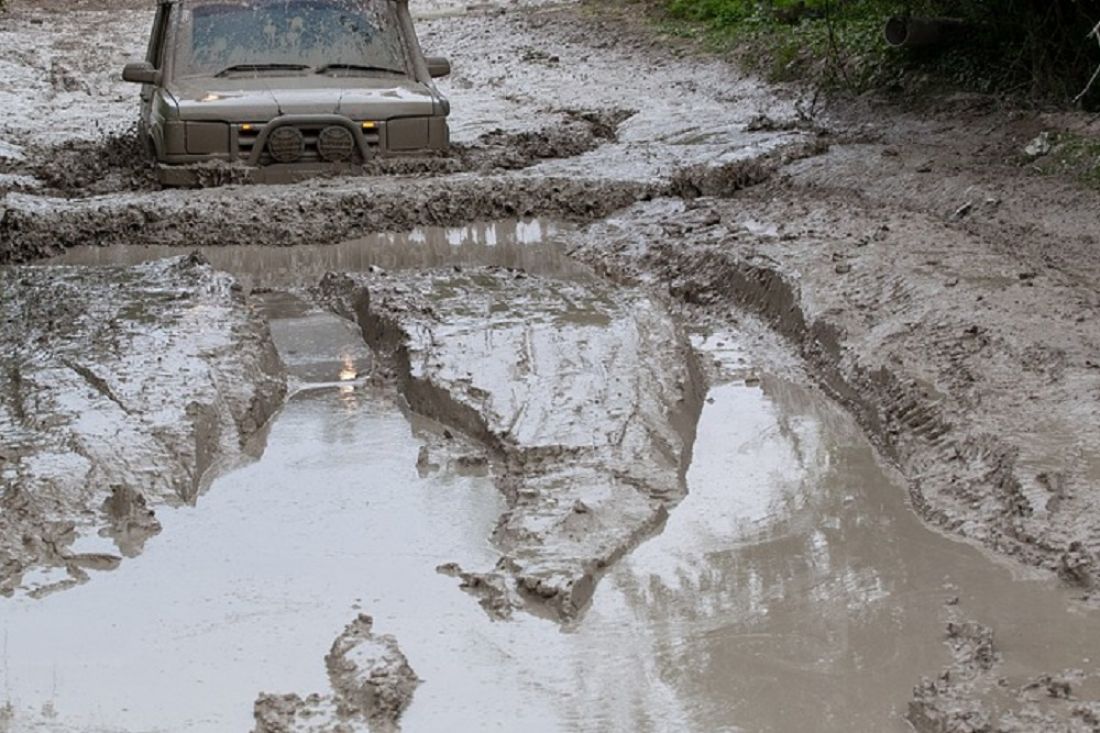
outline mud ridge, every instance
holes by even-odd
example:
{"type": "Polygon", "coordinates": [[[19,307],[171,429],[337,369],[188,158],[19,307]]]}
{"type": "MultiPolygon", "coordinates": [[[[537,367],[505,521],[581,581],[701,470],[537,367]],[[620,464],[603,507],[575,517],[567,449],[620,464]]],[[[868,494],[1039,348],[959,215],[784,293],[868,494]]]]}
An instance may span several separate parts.
{"type": "Polygon", "coordinates": [[[74,196],[89,196],[126,191],[146,191],[157,189],[154,166],[148,158],[135,125],[125,131],[110,133],[97,141],[70,140],[51,147],[32,146],[26,150],[27,162],[10,172],[32,176],[39,182],[34,192],[47,195],[74,196]]]}
{"type": "MultiPolygon", "coordinates": [[[[638,202],[661,196],[691,199],[707,195],[727,197],[772,179],[781,159],[766,157],[714,166],[692,166],[674,171],[669,181],[652,183],[596,179],[495,175],[474,177],[463,174],[436,178],[387,178],[320,180],[297,187],[242,186],[230,196],[219,190],[146,192],[110,198],[68,199],[13,193],[0,200],[0,264],[27,262],[56,255],[74,246],[144,245],[195,246],[271,245],[286,246],[347,239],[384,231],[401,231],[423,226],[458,226],[477,221],[549,216],[580,222],[596,221],[638,202]]],[[[229,172],[212,167],[208,174],[222,183],[229,172]]]]}
{"type": "Polygon", "coordinates": [[[6,437],[0,457],[0,593],[9,594],[20,588],[34,596],[87,580],[86,568],[103,569],[140,552],[145,541],[159,530],[154,507],[194,501],[216,467],[243,457],[247,444],[281,405],[286,382],[266,324],[253,313],[231,279],[192,256],[135,267],[90,269],[15,267],[0,269],[0,394],[0,431],[6,437]],[[77,541],[114,547],[92,552],[68,549],[77,541]],[[34,568],[44,579],[25,584],[24,576],[34,568]]]}
{"type": "Polygon", "coordinates": [[[252,245],[289,245],[341,240],[376,232],[409,230],[421,226],[456,226],[474,221],[550,215],[580,221],[594,221],[653,193],[652,187],[637,183],[547,178],[459,177],[435,179],[374,179],[312,184],[300,187],[244,187],[227,196],[224,190],[138,194],[110,199],[66,200],[10,193],[0,214],[0,263],[21,262],[56,254],[76,245],[151,244],[189,246],[252,245]]]}
{"type": "Polygon", "coordinates": [[[565,110],[563,123],[532,131],[508,132],[498,129],[482,134],[474,146],[455,145],[455,152],[465,170],[522,169],[545,160],[575,157],[594,150],[604,143],[617,140],[619,126],[633,115],[634,111],[620,110],[565,110]]]}
{"type": "Polygon", "coordinates": [[[704,390],[693,350],[671,316],[655,299],[593,283],[582,285],[533,277],[500,268],[457,269],[411,275],[327,275],[315,294],[327,307],[358,322],[369,345],[380,355],[412,409],[483,443],[494,457],[494,477],[510,506],[493,534],[502,556],[494,569],[471,572],[450,564],[439,571],[458,577],[493,616],[506,616],[519,605],[566,621],[582,613],[603,570],[659,526],[686,491],[684,479],[704,390]]]}

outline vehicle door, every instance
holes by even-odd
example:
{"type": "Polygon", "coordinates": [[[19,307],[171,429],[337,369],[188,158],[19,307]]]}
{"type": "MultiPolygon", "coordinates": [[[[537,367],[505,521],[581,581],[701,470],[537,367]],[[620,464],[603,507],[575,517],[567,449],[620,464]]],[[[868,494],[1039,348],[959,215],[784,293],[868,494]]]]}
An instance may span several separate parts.
{"type": "MultiPolygon", "coordinates": [[[[158,3],[152,31],[147,50],[146,61],[152,64],[154,68],[163,71],[165,66],[166,42],[170,13],[174,3],[162,1],[158,3]]],[[[151,84],[143,84],[141,91],[141,117],[143,124],[148,125],[152,122],[152,112],[157,88],[151,84]]]]}

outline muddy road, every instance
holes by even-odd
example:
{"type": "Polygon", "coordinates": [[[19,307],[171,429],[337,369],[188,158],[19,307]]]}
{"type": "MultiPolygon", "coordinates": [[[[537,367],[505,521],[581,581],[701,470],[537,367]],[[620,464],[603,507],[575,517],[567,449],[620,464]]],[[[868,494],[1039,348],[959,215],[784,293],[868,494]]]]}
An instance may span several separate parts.
{"type": "Polygon", "coordinates": [[[1100,731],[1100,368],[1097,194],[1037,172],[1020,150],[1042,129],[1095,135],[1095,120],[1011,111],[984,97],[949,95],[909,111],[770,87],[694,50],[666,44],[625,12],[600,5],[413,3],[425,51],[451,57],[452,154],[376,164],[362,176],[264,187],[232,175],[211,175],[200,190],[158,190],[133,135],[136,97],[117,70],[141,54],[151,10],[138,0],[89,0],[75,4],[15,2],[0,18],[0,716],[1,731],[596,731],[1100,731]]]}

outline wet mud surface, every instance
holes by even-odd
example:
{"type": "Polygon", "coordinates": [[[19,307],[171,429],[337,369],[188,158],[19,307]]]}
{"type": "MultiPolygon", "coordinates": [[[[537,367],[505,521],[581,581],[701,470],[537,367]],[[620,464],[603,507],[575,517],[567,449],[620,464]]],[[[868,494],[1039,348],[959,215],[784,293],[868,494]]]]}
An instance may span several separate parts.
{"type": "Polygon", "coordinates": [[[818,371],[820,381],[853,408],[881,446],[913,477],[911,489],[917,510],[940,525],[1052,571],[1087,595],[1093,587],[1092,569],[1100,543],[1096,493],[1100,372],[1092,363],[1100,345],[1100,332],[1080,308],[1094,296],[1055,271],[1028,269],[1016,258],[975,250],[972,240],[948,227],[915,215],[894,217],[836,199],[796,205],[761,192],[729,202],[698,200],[691,209],[674,203],[637,207],[621,219],[589,230],[594,264],[618,272],[658,273],[676,297],[698,304],[735,302],[759,312],[793,340],[818,371]],[[690,230],[692,247],[671,245],[668,234],[690,230]],[[940,231],[936,240],[926,240],[929,229],[940,231]]]}
{"type": "Polygon", "coordinates": [[[0,480],[4,657],[0,730],[439,730],[443,729],[1097,731],[1100,543],[1100,333],[1097,329],[1095,193],[1032,172],[1019,151],[1040,129],[1087,124],[1055,115],[1023,115],[962,94],[909,113],[864,100],[821,109],[800,90],[769,87],[588,5],[413,3],[425,50],[450,57],[453,151],[446,157],[380,162],[356,177],[257,187],[236,172],[212,171],[201,190],[157,190],[134,144],[135,91],[116,79],[119,66],[142,55],[150,8],[128,0],[88,0],[77,5],[17,2],[0,24],[0,333],[0,480]],[[158,261],[188,248],[209,258],[158,261]]]}
{"type": "Polygon", "coordinates": [[[1100,676],[1079,668],[1069,669],[1053,674],[1044,674],[1022,682],[1004,677],[1004,661],[991,627],[976,622],[952,620],[946,626],[946,642],[952,653],[952,664],[935,678],[925,679],[916,689],[906,717],[916,731],[925,732],[1044,730],[1049,731],[1093,731],[1100,723],[1100,704],[1096,700],[1100,687],[1100,676]]]}
{"type": "Polygon", "coordinates": [[[466,460],[479,446],[443,425],[404,410],[392,389],[370,382],[371,360],[358,329],[293,297],[271,296],[263,304],[296,391],[272,426],[259,461],[219,478],[195,507],[162,514],[164,529],[141,556],[83,586],[38,600],[23,598],[0,607],[0,621],[7,636],[5,679],[15,730],[240,730],[288,722],[294,712],[317,711],[288,728],[329,730],[339,695],[325,654],[361,612],[373,616],[372,634],[392,635],[420,683],[399,722],[404,731],[522,726],[533,731],[612,730],[904,730],[908,696],[920,673],[932,677],[953,663],[943,632],[956,613],[999,628],[1005,665],[996,672],[1012,690],[1026,686],[1039,668],[1096,670],[1097,618],[1068,612],[1065,596],[1047,580],[1020,578],[968,547],[928,530],[907,506],[899,479],[883,468],[857,425],[823,396],[768,373],[759,355],[773,348],[768,337],[722,329],[694,338],[712,383],[703,405],[683,497],[663,528],[607,570],[582,618],[563,627],[526,612],[495,622],[437,566],[491,567],[500,552],[488,539],[508,505],[491,472],[471,470],[466,460]],[[425,471],[419,456],[426,447],[438,468],[425,471]]]}
{"type": "Polygon", "coordinates": [[[688,340],[664,307],[649,297],[595,283],[576,285],[507,269],[457,269],[413,275],[326,275],[316,296],[339,314],[358,322],[371,349],[386,356],[392,377],[413,410],[478,440],[502,466],[499,482],[511,505],[493,535],[502,555],[495,568],[473,574],[454,568],[470,589],[490,594],[484,605],[493,613],[506,618],[522,597],[545,606],[562,619],[576,617],[591,597],[598,574],[639,540],[659,527],[686,490],[682,480],[688,464],[703,387],[688,340]]]}
{"type": "Polygon", "coordinates": [[[193,503],[206,486],[210,472],[245,457],[247,441],[261,429],[281,403],[285,389],[282,368],[265,324],[234,289],[233,280],[194,257],[179,257],[135,268],[86,269],[29,267],[0,269],[0,320],[4,322],[0,378],[0,429],[5,437],[0,452],[0,592],[41,594],[87,580],[87,570],[109,570],[136,553],[159,528],[154,511],[161,506],[193,503]]]}

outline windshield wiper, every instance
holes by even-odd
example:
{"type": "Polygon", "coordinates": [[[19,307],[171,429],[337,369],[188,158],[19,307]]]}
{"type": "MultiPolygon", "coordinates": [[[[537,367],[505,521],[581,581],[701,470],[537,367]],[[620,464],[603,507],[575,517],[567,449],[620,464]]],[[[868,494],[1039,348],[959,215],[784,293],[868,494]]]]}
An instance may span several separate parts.
{"type": "Polygon", "coordinates": [[[372,72],[380,72],[404,75],[405,71],[386,67],[344,63],[331,63],[320,66],[316,70],[316,74],[322,74],[334,71],[342,70],[372,72]]]}
{"type": "Polygon", "coordinates": [[[220,77],[233,73],[242,72],[273,71],[301,71],[308,70],[311,66],[300,64],[274,63],[255,63],[251,64],[239,64],[230,66],[218,72],[215,76],[220,77]]]}

